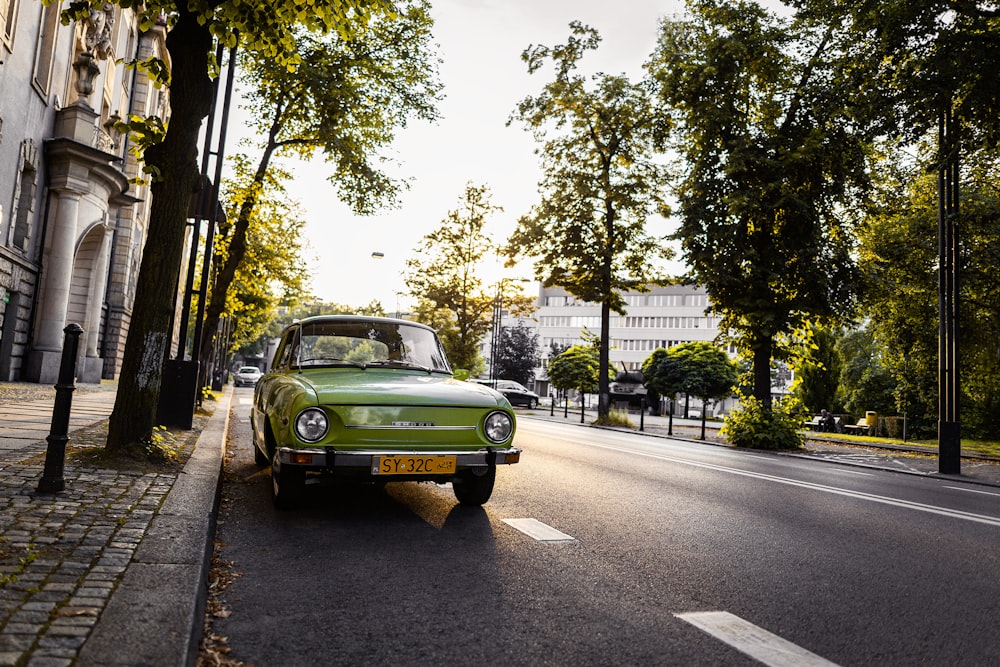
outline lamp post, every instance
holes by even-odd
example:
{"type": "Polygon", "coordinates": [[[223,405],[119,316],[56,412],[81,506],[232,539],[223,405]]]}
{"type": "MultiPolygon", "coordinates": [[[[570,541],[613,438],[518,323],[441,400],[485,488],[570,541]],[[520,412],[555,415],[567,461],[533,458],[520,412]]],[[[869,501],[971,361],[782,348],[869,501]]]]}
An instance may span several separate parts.
{"type": "Polygon", "coordinates": [[[493,301],[493,307],[491,327],[491,333],[489,371],[489,378],[491,383],[495,383],[497,376],[496,371],[497,349],[500,339],[501,322],[502,314],[502,302],[503,286],[506,279],[499,281],[497,287],[497,291],[493,301]]]}
{"type": "Polygon", "coordinates": [[[527,279],[523,278],[515,279],[503,278],[498,282],[493,304],[490,350],[489,371],[489,379],[493,381],[497,380],[496,365],[498,360],[497,351],[501,343],[503,326],[502,321],[504,291],[507,285],[514,281],[524,283],[531,282],[527,279]]]}

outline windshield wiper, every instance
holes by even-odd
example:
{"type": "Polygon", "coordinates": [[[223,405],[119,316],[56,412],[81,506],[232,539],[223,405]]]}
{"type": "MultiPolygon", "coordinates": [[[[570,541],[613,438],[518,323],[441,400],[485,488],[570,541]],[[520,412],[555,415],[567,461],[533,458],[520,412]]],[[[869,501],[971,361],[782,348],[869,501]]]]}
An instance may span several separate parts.
{"type": "Polygon", "coordinates": [[[414,368],[428,373],[429,375],[433,370],[433,369],[413,361],[394,359],[386,359],[373,362],[369,365],[376,366],[395,366],[407,368],[414,368]]]}
{"type": "Polygon", "coordinates": [[[329,363],[337,363],[350,365],[364,370],[368,367],[366,363],[340,358],[326,358],[322,357],[320,358],[300,359],[299,366],[300,372],[303,367],[319,365],[323,365],[329,363]]]}

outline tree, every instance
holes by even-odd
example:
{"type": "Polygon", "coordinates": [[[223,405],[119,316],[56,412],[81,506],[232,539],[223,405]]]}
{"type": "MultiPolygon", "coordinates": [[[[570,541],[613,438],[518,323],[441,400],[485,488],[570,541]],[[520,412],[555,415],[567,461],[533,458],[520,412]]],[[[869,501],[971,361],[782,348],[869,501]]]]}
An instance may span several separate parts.
{"type": "Polygon", "coordinates": [[[540,362],[540,357],[538,343],[538,335],[533,331],[520,322],[515,326],[501,328],[499,344],[496,353],[497,377],[514,380],[526,386],[531,384],[534,379],[534,372],[540,362]]]}
{"type": "MultiPolygon", "coordinates": [[[[866,297],[861,305],[882,366],[892,376],[895,395],[892,408],[908,415],[909,431],[935,433],[938,396],[938,332],[933,323],[938,320],[937,248],[936,244],[938,207],[936,176],[926,168],[934,160],[932,149],[925,148],[919,161],[894,160],[895,169],[884,169],[864,226],[860,231],[859,263],[866,280],[866,297]]],[[[963,181],[961,310],[962,334],[961,377],[963,425],[979,437],[996,437],[1000,420],[1000,401],[995,379],[1000,368],[1000,290],[995,277],[995,268],[1000,262],[1000,231],[997,224],[997,212],[1000,208],[1000,179],[996,176],[1000,164],[993,150],[969,152],[963,181]]]]}
{"type": "Polygon", "coordinates": [[[721,324],[753,358],[753,392],[765,411],[771,406],[770,365],[791,333],[811,324],[835,323],[852,313],[857,297],[858,273],[851,256],[853,242],[852,221],[846,214],[854,198],[868,187],[866,164],[870,140],[877,127],[857,93],[857,79],[866,75],[865,61],[852,59],[857,46],[836,22],[825,23],[800,16],[778,18],[751,1],[692,0],[685,22],[665,21],[649,67],[658,84],[660,98],[675,124],[675,147],[687,163],[679,186],[680,226],[676,235],[689,268],[687,278],[706,287],[721,324]]]}
{"type": "Polygon", "coordinates": [[[669,354],[667,348],[658,348],[644,361],[641,368],[643,375],[645,387],[660,396],[670,399],[671,405],[668,415],[668,433],[672,435],[673,405],[678,393],[682,390],[683,373],[679,361],[676,357],[669,354]]]}
{"type": "Polygon", "coordinates": [[[413,0],[395,16],[374,18],[348,36],[300,33],[295,50],[302,61],[294,71],[256,51],[245,50],[241,62],[248,106],[256,111],[250,120],[263,139],[259,161],[252,175],[246,167],[241,175],[250,183],[240,190],[241,198],[233,204],[238,213],[213,285],[212,298],[207,308],[199,358],[207,360],[221,315],[226,311],[227,293],[243,261],[256,208],[265,204],[264,188],[276,156],[289,155],[308,160],[318,150],[332,166],[331,183],[358,214],[369,214],[381,206],[394,204],[401,184],[381,171],[375,163],[378,149],[394,140],[396,129],[406,126],[410,116],[430,121],[437,117],[435,106],[440,88],[429,44],[432,21],[426,1],[413,0]]]}
{"type": "MultiPolygon", "coordinates": [[[[644,362],[642,367],[645,385],[649,389],[675,400],[677,394],[682,393],[700,399],[707,408],[708,402],[728,397],[734,393],[738,377],[737,367],[721,349],[709,342],[695,341],[655,350],[644,362]]],[[[705,438],[706,409],[702,411],[701,439],[705,438]]]]}
{"type": "Polygon", "coordinates": [[[524,98],[508,122],[519,121],[530,130],[539,143],[545,177],[539,184],[542,201],[520,220],[505,249],[511,263],[519,256],[533,257],[535,276],[546,286],[560,286],[578,298],[602,305],[599,394],[598,413],[603,418],[610,408],[608,346],[611,310],[626,314],[621,291],[641,290],[665,280],[655,264],[673,253],[644,230],[649,216],[667,210],[663,200],[668,171],[655,157],[655,139],[662,117],[656,110],[647,85],[631,83],[626,76],[593,75],[590,89],[584,77],[573,73],[585,52],[597,48],[600,39],[596,30],[573,21],[568,43],[554,47],[531,46],[521,54],[532,74],[549,62],[555,67],[555,79],[544,86],[541,94],[524,98]]]}
{"type": "Polygon", "coordinates": [[[881,414],[890,414],[894,407],[893,393],[895,388],[895,382],[885,363],[882,349],[876,345],[871,331],[866,328],[847,332],[838,343],[838,351],[844,360],[840,381],[844,392],[845,406],[850,413],[862,416],[868,411],[874,411],[881,414]]]}
{"type": "MultiPolygon", "coordinates": [[[[262,197],[252,213],[246,229],[245,255],[234,273],[229,288],[224,292],[225,312],[235,324],[230,331],[228,352],[256,342],[265,332],[278,303],[294,301],[306,288],[309,278],[303,255],[304,248],[303,229],[305,224],[295,203],[288,200],[283,184],[289,177],[284,171],[272,169],[267,180],[261,187],[262,197]]],[[[223,223],[214,239],[217,262],[225,265],[229,263],[230,239],[230,225],[223,223]]],[[[226,208],[236,208],[231,204],[244,198],[246,181],[234,180],[224,182],[222,199],[226,208]]],[[[246,156],[236,155],[233,160],[234,172],[245,177],[248,173],[246,156]]],[[[207,362],[209,355],[203,345],[202,360],[207,362]]],[[[213,290],[212,303],[222,298],[213,290]]]]}
{"type": "Polygon", "coordinates": [[[829,329],[813,328],[795,367],[796,383],[794,392],[807,411],[816,412],[826,409],[833,411],[840,411],[836,401],[842,363],[836,348],[837,334],[829,329]]]}
{"type": "Polygon", "coordinates": [[[970,147],[995,148],[1000,144],[1000,121],[995,111],[1000,104],[1000,87],[996,83],[996,72],[1000,64],[996,35],[1000,26],[1000,11],[995,3],[978,0],[925,0],[917,3],[906,0],[884,0],[874,4],[865,0],[796,0],[804,15],[842,23],[860,46],[854,51],[856,59],[852,66],[861,68],[868,74],[855,80],[860,92],[859,100],[875,100],[883,117],[885,133],[912,141],[921,139],[930,131],[936,131],[940,113],[950,108],[963,122],[964,139],[970,147]]]}
{"type": "MultiPolygon", "coordinates": [[[[157,119],[167,124],[161,142],[144,150],[145,169],[152,175],[150,216],[114,408],[109,420],[108,450],[123,451],[129,444],[149,438],[154,426],[162,376],[162,365],[170,344],[169,332],[182,256],[187,214],[192,193],[199,187],[198,144],[202,120],[208,115],[212,99],[213,40],[232,48],[239,42],[291,67],[295,67],[294,34],[299,25],[308,30],[337,31],[347,35],[374,13],[391,12],[391,4],[384,0],[277,0],[263,9],[259,4],[240,0],[143,1],[119,0],[116,5],[137,11],[141,30],[148,30],[165,16],[169,27],[165,45],[169,53],[170,119],[157,119]]],[[[87,1],[71,3],[62,16],[66,21],[87,16],[95,5],[87,1]]],[[[161,61],[140,64],[150,72],[167,75],[168,67],[161,61]]]]}
{"type": "Polygon", "coordinates": [[[584,394],[594,392],[599,386],[600,361],[598,351],[589,346],[574,345],[558,356],[550,360],[548,371],[551,384],[558,389],[565,391],[574,390],[580,392],[581,408],[581,423],[583,419],[583,404],[584,394]]]}
{"type": "Polygon", "coordinates": [[[434,325],[438,330],[452,365],[472,371],[481,367],[480,346],[492,323],[493,311],[498,300],[517,315],[527,313],[535,301],[518,292],[511,281],[502,280],[492,292],[477,274],[485,258],[496,251],[496,246],[485,227],[488,217],[503,209],[492,203],[489,188],[468,183],[459,209],[450,211],[439,227],[423,237],[421,246],[415,250],[415,256],[407,261],[407,273],[403,279],[410,290],[421,302],[416,314],[419,321],[434,325]]]}

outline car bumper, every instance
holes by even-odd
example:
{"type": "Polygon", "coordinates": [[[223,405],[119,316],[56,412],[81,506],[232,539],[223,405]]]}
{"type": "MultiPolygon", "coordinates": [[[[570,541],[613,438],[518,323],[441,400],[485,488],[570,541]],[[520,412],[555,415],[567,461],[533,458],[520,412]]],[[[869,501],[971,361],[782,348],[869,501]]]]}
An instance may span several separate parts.
{"type": "Polygon", "coordinates": [[[274,461],[276,469],[289,468],[319,475],[377,479],[388,481],[408,481],[415,480],[438,481],[447,480],[464,471],[485,470],[491,466],[516,464],[519,460],[522,449],[515,447],[495,448],[473,451],[437,451],[368,449],[347,451],[332,451],[320,449],[280,447],[274,461]],[[384,457],[409,457],[419,458],[440,457],[455,457],[455,469],[446,473],[394,474],[380,473],[378,462],[384,457]]]}

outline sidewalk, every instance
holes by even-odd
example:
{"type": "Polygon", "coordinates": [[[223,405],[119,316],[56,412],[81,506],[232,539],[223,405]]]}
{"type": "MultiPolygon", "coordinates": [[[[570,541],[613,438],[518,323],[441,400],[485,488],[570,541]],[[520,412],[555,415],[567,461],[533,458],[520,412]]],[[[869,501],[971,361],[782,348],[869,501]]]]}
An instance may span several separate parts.
{"type": "MultiPolygon", "coordinates": [[[[55,392],[51,387],[0,382],[0,667],[19,665],[194,665],[203,625],[206,575],[210,561],[220,474],[232,392],[229,386],[206,422],[184,467],[154,472],[65,463],[65,492],[44,495],[35,491],[42,474],[55,392]]],[[[69,447],[75,444],[73,433],[105,421],[113,409],[117,385],[78,385],[72,400],[69,447]]]]}

